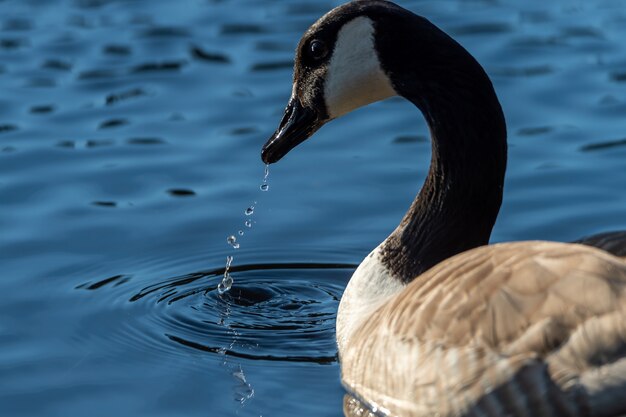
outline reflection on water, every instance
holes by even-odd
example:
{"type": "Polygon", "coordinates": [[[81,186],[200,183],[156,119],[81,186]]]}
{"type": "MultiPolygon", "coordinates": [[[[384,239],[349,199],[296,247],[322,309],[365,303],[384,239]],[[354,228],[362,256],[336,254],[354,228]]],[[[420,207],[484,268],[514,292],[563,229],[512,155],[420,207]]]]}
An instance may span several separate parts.
{"type": "MultiPolygon", "coordinates": [[[[400,99],[387,100],[330,123],[272,170],[271,193],[259,193],[260,149],[277,125],[291,90],[292,54],[303,30],[340,1],[104,0],[0,1],[0,291],[4,296],[0,308],[0,372],[7,383],[0,392],[2,415],[18,416],[115,415],[186,416],[339,416],[343,397],[334,341],[334,319],[340,294],[355,265],[394,228],[421,183],[430,158],[428,131],[415,109],[400,99]],[[224,259],[232,255],[233,287],[221,296],[216,288],[224,273],[224,259]],[[223,241],[232,234],[241,246],[236,253],[223,241]],[[242,212],[253,204],[253,218],[242,212]]],[[[620,0],[588,2],[448,1],[411,0],[401,3],[447,29],[485,65],[503,103],[509,129],[510,157],[504,205],[493,235],[493,241],[528,239],[571,240],[597,232],[626,228],[625,157],[626,10],[620,0]]]]}

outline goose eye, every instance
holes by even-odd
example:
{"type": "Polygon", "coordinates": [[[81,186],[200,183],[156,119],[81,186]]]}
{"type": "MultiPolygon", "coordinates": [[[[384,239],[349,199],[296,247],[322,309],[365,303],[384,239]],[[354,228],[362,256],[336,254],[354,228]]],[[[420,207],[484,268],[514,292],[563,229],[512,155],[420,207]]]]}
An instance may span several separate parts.
{"type": "Polygon", "coordinates": [[[317,40],[313,40],[310,45],[310,53],[312,58],[316,60],[320,60],[326,56],[328,51],[326,45],[323,41],[317,40]]]}

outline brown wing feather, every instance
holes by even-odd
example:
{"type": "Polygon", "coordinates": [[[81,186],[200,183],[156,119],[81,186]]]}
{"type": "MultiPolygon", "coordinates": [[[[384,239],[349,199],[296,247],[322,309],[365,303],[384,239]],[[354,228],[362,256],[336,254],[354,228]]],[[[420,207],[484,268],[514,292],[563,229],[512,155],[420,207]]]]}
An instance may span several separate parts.
{"type": "Polygon", "coordinates": [[[543,242],[519,242],[482,247],[453,257],[416,278],[407,288],[374,313],[356,333],[342,353],[343,383],[365,401],[394,415],[409,416],[439,415],[443,416],[498,415],[525,416],[572,415],[615,416],[626,413],[626,320],[626,262],[603,251],[580,245],[543,242]]]}
{"type": "Polygon", "coordinates": [[[618,231],[616,232],[608,232],[586,237],[574,242],[599,248],[619,257],[626,257],[626,231],[618,231]]]}

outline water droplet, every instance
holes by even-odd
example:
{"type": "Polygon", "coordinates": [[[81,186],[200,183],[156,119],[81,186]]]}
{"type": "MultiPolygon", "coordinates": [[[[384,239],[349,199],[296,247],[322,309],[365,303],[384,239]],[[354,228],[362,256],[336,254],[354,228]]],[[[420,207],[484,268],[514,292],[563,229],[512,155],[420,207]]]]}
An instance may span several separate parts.
{"type": "Polygon", "coordinates": [[[248,216],[252,215],[254,212],[255,207],[253,206],[248,207],[245,211],[245,215],[248,216]]]}
{"type": "Polygon", "coordinates": [[[245,226],[249,228],[253,227],[252,226],[252,221],[249,219],[245,221],[245,226]]]}
{"type": "Polygon", "coordinates": [[[232,288],[233,280],[230,274],[226,274],[222,280],[218,285],[217,290],[220,295],[225,293],[231,289],[232,288]]]}
{"type": "Polygon", "coordinates": [[[262,183],[260,187],[261,191],[267,191],[269,188],[268,182],[269,172],[269,166],[267,163],[265,166],[264,175],[262,183]]]}
{"type": "Polygon", "coordinates": [[[241,237],[242,236],[244,235],[244,231],[243,230],[239,230],[238,233],[241,237]]]}
{"type": "Polygon", "coordinates": [[[227,243],[235,249],[237,249],[241,246],[240,245],[237,241],[236,237],[233,235],[232,235],[227,238],[227,243]]]}

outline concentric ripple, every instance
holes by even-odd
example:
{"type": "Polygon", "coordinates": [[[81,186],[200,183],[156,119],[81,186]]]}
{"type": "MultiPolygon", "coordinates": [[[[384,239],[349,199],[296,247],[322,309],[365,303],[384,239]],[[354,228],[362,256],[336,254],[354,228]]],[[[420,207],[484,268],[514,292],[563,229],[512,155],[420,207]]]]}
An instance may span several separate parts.
{"type": "Polygon", "coordinates": [[[336,313],[343,288],[355,265],[349,264],[320,264],[294,263],[290,264],[269,264],[241,265],[231,269],[236,283],[228,293],[220,295],[215,287],[216,278],[223,274],[223,269],[206,272],[198,272],[171,278],[144,288],[130,298],[130,302],[152,304],[151,312],[146,319],[154,321],[150,326],[159,330],[167,341],[175,346],[247,359],[327,364],[336,362],[336,350],[334,330],[336,313]]]}

